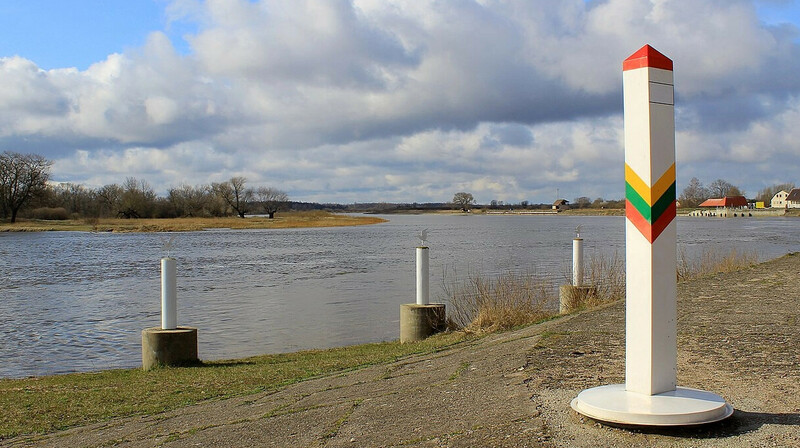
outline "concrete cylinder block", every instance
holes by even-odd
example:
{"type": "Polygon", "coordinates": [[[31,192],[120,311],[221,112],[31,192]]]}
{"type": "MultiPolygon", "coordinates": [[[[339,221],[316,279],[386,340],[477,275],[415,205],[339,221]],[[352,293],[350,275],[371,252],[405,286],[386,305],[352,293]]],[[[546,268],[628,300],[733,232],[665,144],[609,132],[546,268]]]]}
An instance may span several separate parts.
{"type": "Polygon", "coordinates": [[[446,330],[446,315],[445,304],[429,304],[425,305],[411,304],[402,304],[400,310],[400,343],[420,341],[438,332],[446,330]]]}
{"type": "Polygon", "coordinates": [[[198,360],[197,328],[179,327],[169,330],[154,327],[142,330],[142,364],[144,371],[159,366],[182,366],[196,364],[198,360]]]}

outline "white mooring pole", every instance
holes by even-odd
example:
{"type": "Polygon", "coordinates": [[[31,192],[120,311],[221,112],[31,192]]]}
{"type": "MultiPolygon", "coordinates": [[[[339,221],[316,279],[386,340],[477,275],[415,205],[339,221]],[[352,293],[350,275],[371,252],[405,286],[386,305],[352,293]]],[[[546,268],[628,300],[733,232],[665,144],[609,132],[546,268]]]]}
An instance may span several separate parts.
{"type": "Polygon", "coordinates": [[[623,62],[626,205],[626,363],[625,384],[602,386],[584,390],[571,403],[573,409],[596,420],[614,423],[651,426],[679,426],[709,423],[729,417],[734,410],[723,398],[713,393],[677,386],[676,307],[676,187],[673,62],[647,44],[623,62]]]}
{"type": "Polygon", "coordinates": [[[176,275],[176,260],[173,258],[166,257],[161,259],[161,295],[162,321],[161,328],[165,330],[173,330],[177,328],[177,308],[176,275]]]}
{"type": "Polygon", "coordinates": [[[584,272],[583,257],[583,240],[580,236],[579,225],[576,231],[576,238],[573,239],[573,276],[572,285],[575,287],[582,287],[583,285],[584,272]]]}
{"type": "Polygon", "coordinates": [[[429,305],[429,248],[425,246],[416,247],[416,305],[429,305]]]}

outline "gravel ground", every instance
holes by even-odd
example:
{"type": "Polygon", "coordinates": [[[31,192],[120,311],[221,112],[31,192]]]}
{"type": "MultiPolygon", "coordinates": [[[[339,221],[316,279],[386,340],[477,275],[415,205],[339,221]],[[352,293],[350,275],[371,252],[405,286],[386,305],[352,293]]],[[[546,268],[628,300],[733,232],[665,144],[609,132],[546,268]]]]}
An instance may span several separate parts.
{"type": "Polygon", "coordinates": [[[692,428],[651,430],[609,427],[585,418],[572,411],[568,403],[582,390],[600,385],[624,382],[624,303],[616,303],[516,331],[494,335],[435,354],[412,357],[393,363],[303,382],[275,392],[208,402],[159,415],[120,419],[39,437],[5,440],[1,446],[97,447],[102,446],[147,447],[154,446],[429,447],[700,447],[800,447],[800,255],[791,255],[737,272],[717,275],[679,285],[678,384],[710,391],[725,397],[735,408],[734,416],[722,422],[692,428]]]}

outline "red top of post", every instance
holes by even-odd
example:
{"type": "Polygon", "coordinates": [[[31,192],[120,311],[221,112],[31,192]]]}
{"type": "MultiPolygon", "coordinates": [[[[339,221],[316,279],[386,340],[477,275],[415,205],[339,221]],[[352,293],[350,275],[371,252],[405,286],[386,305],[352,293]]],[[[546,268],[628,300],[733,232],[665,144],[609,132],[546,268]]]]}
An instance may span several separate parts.
{"type": "Polygon", "coordinates": [[[629,57],[623,61],[623,71],[646,67],[649,67],[673,71],[673,61],[647,44],[645,45],[629,57]]]}

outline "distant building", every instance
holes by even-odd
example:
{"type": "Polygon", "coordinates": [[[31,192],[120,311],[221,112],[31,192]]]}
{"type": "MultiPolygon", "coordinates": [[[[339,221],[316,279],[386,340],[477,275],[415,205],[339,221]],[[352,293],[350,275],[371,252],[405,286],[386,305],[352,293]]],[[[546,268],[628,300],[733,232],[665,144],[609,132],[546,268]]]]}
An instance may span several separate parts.
{"type": "Polygon", "coordinates": [[[712,198],[705,201],[698,206],[700,207],[732,208],[748,208],[748,203],[745,197],[741,196],[728,196],[730,197],[718,198],[712,198]]]}
{"type": "Polygon", "coordinates": [[[692,216],[705,216],[728,217],[744,216],[745,211],[743,210],[748,208],[748,203],[745,197],[741,196],[729,196],[722,198],[712,198],[705,201],[698,206],[706,209],[708,209],[692,213],[692,216]]]}
{"type": "Polygon", "coordinates": [[[785,198],[786,208],[800,208],[800,188],[796,188],[791,190],[785,198]]]}
{"type": "Polygon", "coordinates": [[[557,210],[566,209],[568,208],[569,201],[568,201],[564,199],[558,199],[553,203],[552,208],[553,210],[557,210]]]}
{"type": "Polygon", "coordinates": [[[786,199],[789,193],[784,190],[781,190],[773,196],[770,202],[770,208],[786,208],[786,199]]]}

